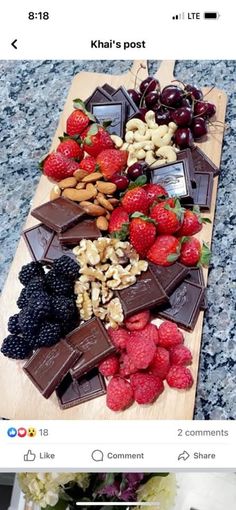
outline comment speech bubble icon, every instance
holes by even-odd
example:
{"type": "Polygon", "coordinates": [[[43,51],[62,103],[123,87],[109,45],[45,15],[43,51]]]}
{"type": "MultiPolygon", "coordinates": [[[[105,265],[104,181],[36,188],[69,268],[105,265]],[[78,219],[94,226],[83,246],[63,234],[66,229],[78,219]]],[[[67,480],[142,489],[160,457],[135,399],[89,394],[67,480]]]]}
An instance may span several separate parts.
{"type": "Polygon", "coordinates": [[[98,449],[97,449],[95,450],[91,453],[91,455],[92,459],[96,462],[100,462],[103,461],[104,457],[104,455],[102,451],[98,449]]]}

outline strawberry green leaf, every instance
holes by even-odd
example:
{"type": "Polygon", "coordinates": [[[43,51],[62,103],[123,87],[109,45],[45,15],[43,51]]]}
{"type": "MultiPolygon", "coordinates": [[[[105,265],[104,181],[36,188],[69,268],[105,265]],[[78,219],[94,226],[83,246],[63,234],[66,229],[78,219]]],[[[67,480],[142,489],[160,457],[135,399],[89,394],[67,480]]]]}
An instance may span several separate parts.
{"type": "Polygon", "coordinates": [[[42,173],[44,169],[44,163],[50,154],[49,154],[45,156],[39,161],[38,166],[39,169],[42,173]]]}
{"type": "Polygon", "coordinates": [[[212,223],[210,219],[208,218],[201,218],[201,222],[204,223],[210,223],[208,224],[212,223]]]}
{"type": "Polygon", "coordinates": [[[122,240],[122,241],[126,239],[129,233],[129,223],[125,223],[121,226],[123,227],[118,231],[112,233],[111,236],[112,237],[116,239],[122,240]]]}
{"type": "Polygon", "coordinates": [[[129,190],[131,190],[137,187],[139,187],[145,185],[147,181],[147,179],[146,175],[141,175],[143,176],[140,176],[134,181],[129,184],[128,189],[129,190]]]}
{"type": "Polygon", "coordinates": [[[179,254],[177,254],[171,253],[173,254],[169,254],[167,257],[167,261],[169,262],[173,262],[173,263],[179,258],[179,254]]]}
{"type": "Polygon", "coordinates": [[[112,122],[112,120],[105,120],[107,121],[103,121],[102,126],[104,129],[105,129],[110,126],[111,126],[112,122]]]}
{"type": "Polygon", "coordinates": [[[147,216],[140,212],[137,211],[131,215],[131,219],[135,219],[138,218],[150,223],[152,223],[156,225],[156,221],[147,216]]]}
{"type": "Polygon", "coordinates": [[[204,266],[208,266],[210,262],[211,254],[211,252],[209,248],[205,242],[203,242],[201,253],[201,258],[200,256],[199,264],[203,265],[204,266]]]}
{"type": "Polygon", "coordinates": [[[184,236],[180,238],[179,241],[181,245],[189,240],[191,238],[188,236],[184,236]]]}

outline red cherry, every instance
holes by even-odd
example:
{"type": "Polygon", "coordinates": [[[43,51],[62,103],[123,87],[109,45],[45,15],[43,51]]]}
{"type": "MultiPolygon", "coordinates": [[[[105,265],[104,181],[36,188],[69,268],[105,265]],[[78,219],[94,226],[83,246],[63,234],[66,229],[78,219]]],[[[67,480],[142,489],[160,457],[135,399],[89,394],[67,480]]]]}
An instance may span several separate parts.
{"type": "Polygon", "coordinates": [[[154,109],[155,113],[155,119],[157,124],[159,125],[168,124],[170,121],[171,123],[172,118],[171,114],[169,110],[161,107],[158,107],[160,108],[154,109]]]}
{"type": "Polygon", "coordinates": [[[172,107],[176,108],[180,106],[182,98],[184,94],[183,90],[179,87],[174,85],[165,86],[160,95],[160,100],[162,104],[168,107],[172,107]]]}
{"type": "Polygon", "coordinates": [[[160,85],[159,81],[155,78],[151,76],[150,76],[141,82],[139,89],[140,88],[141,95],[145,94],[145,95],[152,91],[156,90],[160,90],[160,85]]]}
{"type": "Polygon", "coordinates": [[[175,133],[174,138],[175,143],[182,149],[184,149],[192,146],[194,141],[193,138],[190,128],[178,128],[175,133]]]}
{"type": "Polygon", "coordinates": [[[115,184],[116,184],[117,188],[118,189],[116,190],[123,191],[128,187],[129,183],[129,179],[125,175],[121,174],[115,174],[109,179],[115,184]]]}
{"type": "Polygon", "coordinates": [[[188,84],[186,85],[185,86],[185,91],[187,91],[193,99],[197,100],[201,100],[203,99],[203,95],[202,90],[192,85],[188,84]]]}
{"type": "Polygon", "coordinates": [[[205,119],[201,117],[195,117],[192,122],[191,125],[191,129],[194,139],[196,140],[207,134],[207,127],[205,119]]]}
{"type": "Polygon", "coordinates": [[[145,97],[145,101],[146,107],[150,109],[154,107],[157,103],[160,96],[160,94],[159,92],[154,90],[154,91],[148,93],[145,97]]]}
{"type": "Polygon", "coordinates": [[[198,116],[200,116],[204,118],[209,118],[213,116],[216,112],[216,108],[214,104],[209,102],[203,101],[198,101],[200,102],[196,102],[194,108],[194,114],[198,116]]]}
{"type": "Polygon", "coordinates": [[[139,106],[140,102],[142,96],[140,92],[138,92],[134,89],[128,89],[127,91],[130,96],[136,105],[139,106]]]}
{"type": "Polygon", "coordinates": [[[177,125],[178,126],[182,127],[186,127],[190,125],[193,117],[193,114],[191,108],[186,107],[182,107],[177,109],[172,112],[172,119],[177,125]]]}
{"type": "Polygon", "coordinates": [[[129,167],[127,173],[129,178],[134,181],[135,179],[144,174],[144,169],[147,167],[146,163],[137,162],[135,163],[129,167]]]}

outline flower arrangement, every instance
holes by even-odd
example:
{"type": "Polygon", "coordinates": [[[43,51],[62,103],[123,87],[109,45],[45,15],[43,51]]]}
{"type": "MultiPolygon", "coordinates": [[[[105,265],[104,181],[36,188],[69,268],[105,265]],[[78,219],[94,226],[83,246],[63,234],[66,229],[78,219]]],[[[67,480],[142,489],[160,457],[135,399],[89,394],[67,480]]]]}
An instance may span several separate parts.
{"type": "Polygon", "coordinates": [[[96,503],[96,510],[107,510],[107,506],[103,508],[103,502],[112,502],[112,510],[116,510],[115,502],[126,502],[128,507],[130,502],[153,502],[153,506],[148,506],[149,510],[172,510],[174,504],[176,492],[176,480],[174,474],[162,473],[63,473],[20,473],[18,476],[19,483],[27,501],[36,503],[40,507],[49,510],[64,510],[68,507],[76,509],[76,502],[84,502],[84,506],[79,508],[86,510],[86,502],[92,502],[96,503]]]}

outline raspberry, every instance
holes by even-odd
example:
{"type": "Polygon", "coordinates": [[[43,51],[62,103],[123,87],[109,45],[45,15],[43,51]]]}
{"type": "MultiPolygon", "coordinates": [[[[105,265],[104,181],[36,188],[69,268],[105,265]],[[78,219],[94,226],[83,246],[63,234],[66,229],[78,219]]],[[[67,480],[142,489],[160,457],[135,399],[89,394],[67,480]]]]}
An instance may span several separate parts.
{"type": "Polygon", "coordinates": [[[11,316],[8,321],[8,331],[13,334],[17,334],[16,335],[21,332],[21,329],[19,325],[19,314],[14,314],[16,315],[11,316]]]}
{"type": "Polygon", "coordinates": [[[148,310],[144,310],[146,311],[141,312],[130,317],[125,321],[125,326],[131,331],[138,330],[142,330],[150,320],[150,311],[148,310]]]}
{"type": "Polygon", "coordinates": [[[169,321],[165,321],[160,325],[159,330],[159,343],[158,341],[159,346],[165,347],[167,349],[174,347],[179,344],[182,344],[184,340],[182,332],[179,330],[176,324],[169,321]]]}
{"type": "Polygon", "coordinates": [[[138,369],[146,369],[151,362],[154,356],[156,349],[156,347],[152,339],[147,335],[143,334],[144,330],[140,331],[132,332],[126,346],[127,352],[131,360],[138,369]]]}
{"type": "Polygon", "coordinates": [[[59,277],[62,276],[73,281],[79,276],[79,273],[80,267],[76,261],[75,261],[70,257],[66,255],[64,255],[58,259],[55,260],[53,266],[53,270],[57,273],[59,277]]]}
{"type": "Polygon", "coordinates": [[[133,389],[128,381],[118,376],[114,376],[109,382],[107,388],[107,396],[106,400],[108,408],[114,411],[120,411],[125,409],[129,407],[133,402],[133,389]]]}
{"type": "Polygon", "coordinates": [[[116,328],[118,329],[109,328],[108,331],[109,336],[113,344],[117,349],[121,350],[126,348],[126,344],[129,339],[129,333],[124,328],[120,327],[116,328]]]}
{"type": "Polygon", "coordinates": [[[29,356],[32,350],[31,346],[26,342],[25,342],[23,338],[17,335],[8,335],[4,340],[1,349],[2,354],[7,357],[14,359],[24,359],[29,356]]]}
{"type": "Polygon", "coordinates": [[[20,271],[18,277],[20,281],[23,285],[27,285],[32,278],[36,276],[43,277],[44,275],[44,270],[42,266],[39,262],[35,262],[33,261],[26,265],[22,266],[22,267],[20,271]]]}
{"type": "Polygon", "coordinates": [[[134,364],[131,360],[128,354],[124,353],[122,353],[119,360],[120,366],[119,374],[123,377],[128,377],[132,374],[138,371],[134,364]]]}
{"type": "Polygon", "coordinates": [[[98,367],[99,371],[103,376],[107,377],[115,375],[119,370],[119,361],[117,356],[115,355],[110,355],[100,363],[98,367]]]}
{"type": "Polygon", "coordinates": [[[170,356],[169,351],[162,347],[157,347],[154,357],[149,367],[149,371],[155,376],[157,376],[161,379],[164,380],[166,377],[170,368],[170,356]]]}
{"type": "Polygon", "coordinates": [[[157,326],[151,323],[150,323],[145,326],[146,327],[142,330],[142,334],[146,335],[144,336],[149,336],[149,339],[150,337],[157,346],[159,339],[159,335],[157,326]]]}
{"type": "Polygon", "coordinates": [[[184,389],[189,389],[192,387],[193,383],[193,378],[191,373],[189,369],[187,367],[172,365],[167,375],[166,379],[169,386],[173,388],[184,389]]]}
{"type": "Polygon", "coordinates": [[[192,354],[190,350],[185,346],[181,344],[180,344],[170,350],[170,359],[171,365],[182,366],[187,365],[192,363],[192,354]]]}
{"type": "Polygon", "coordinates": [[[163,383],[161,379],[150,374],[142,373],[137,373],[130,376],[131,384],[134,391],[134,397],[135,401],[139,404],[147,404],[151,403],[164,391],[164,387],[163,383]]]}

